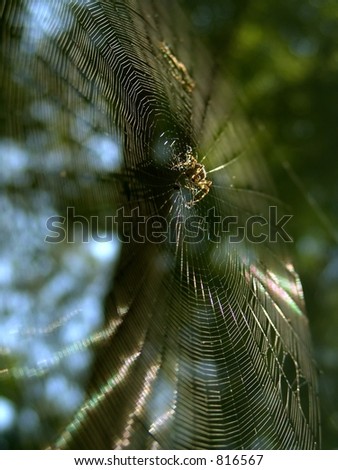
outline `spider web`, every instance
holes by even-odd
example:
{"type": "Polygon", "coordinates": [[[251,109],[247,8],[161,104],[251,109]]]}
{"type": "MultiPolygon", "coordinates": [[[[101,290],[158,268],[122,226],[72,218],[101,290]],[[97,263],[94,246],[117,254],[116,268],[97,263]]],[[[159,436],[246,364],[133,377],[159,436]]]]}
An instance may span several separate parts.
{"type": "MultiPolygon", "coordinates": [[[[174,449],[314,449],[319,447],[319,420],[316,377],[300,283],[283,241],[253,243],[245,238],[235,240],[236,227],[228,222],[237,217],[237,227],[244,227],[251,216],[264,217],[271,222],[265,234],[276,233],[269,207],[277,205],[274,190],[251,131],[242,116],[234,93],[216,72],[211,60],[192,34],[182,13],[172,2],[103,0],[44,2],[29,0],[25,2],[6,1],[1,11],[4,28],[2,51],[2,83],[6,84],[6,112],[3,134],[27,142],[27,135],[34,135],[38,146],[42,127],[51,147],[64,150],[46,155],[36,154],[27,172],[37,187],[47,190],[60,211],[73,203],[80,214],[117,214],[122,207],[125,219],[116,223],[115,230],[122,238],[120,258],[105,300],[105,326],[73,349],[95,348],[95,359],[85,401],[52,448],[174,449]],[[90,130],[94,135],[105,135],[121,149],[115,166],[103,172],[99,164],[89,165],[88,146],[73,132],[76,125],[90,130]],[[187,159],[191,151],[202,165],[211,184],[201,199],[193,203],[185,169],[194,171],[187,159]],[[146,237],[149,226],[138,225],[135,211],[146,220],[158,220],[167,224],[166,237],[160,244],[146,237]],[[41,119],[26,119],[23,109],[33,104],[41,119]],[[228,221],[225,227],[210,225],[209,215],[228,221]],[[88,182],[81,175],[96,176],[88,182]],[[55,158],[62,171],[54,170],[55,158]]],[[[60,351],[59,358],[72,352],[60,351]]]]}

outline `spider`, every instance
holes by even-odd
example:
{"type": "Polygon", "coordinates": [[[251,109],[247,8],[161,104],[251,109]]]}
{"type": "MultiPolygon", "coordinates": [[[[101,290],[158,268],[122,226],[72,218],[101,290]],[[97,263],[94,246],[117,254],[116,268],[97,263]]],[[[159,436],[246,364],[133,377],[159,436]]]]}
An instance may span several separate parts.
{"type": "Polygon", "coordinates": [[[185,155],[187,160],[176,163],[172,168],[177,170],[181,172],[178,182],[183,186],[188,189],[192,192],[192,199],[185,203],[186,207],[190,208],[198,202],[202,200],[209,192],[212,182],[213,181],[207,180],[205,166],[199,163],[193,155],[191,147],[189,147],[185,155]],[[183,176],[183,182],[181,181],[183,176]]]}

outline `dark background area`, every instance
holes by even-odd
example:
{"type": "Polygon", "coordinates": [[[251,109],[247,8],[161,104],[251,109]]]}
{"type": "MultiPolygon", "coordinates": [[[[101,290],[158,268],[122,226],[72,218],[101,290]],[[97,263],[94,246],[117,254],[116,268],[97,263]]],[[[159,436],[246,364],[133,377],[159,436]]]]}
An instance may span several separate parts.
{"type": "MultiPolygon", "coordinates": [[[[338,49],[338,12],[336,0],[262,0],[258,2],[246,0],[182,0],[181,3],[198,34],[207,45],[225,77],[234,83],[241,97],[246,114],[257,132],[265,158],[270,168],[281,200],[285,202],[293,215],[292,228],[293,243],[290,247],[296,267],[302,281],[320,379],[323,449],[338,449],[338,338],[338,248],[337,244],[338,194],[338,49]]],[[[5,249],[30,266],[35,291],[45,288],[46,278],[38,274],[48,272],[50,303],[46,306],[37,294],[33,304],[29,297],[22,294],[25,290],[32,292],[32,286],[23,278],[17,278],[18,289],[8,288],[4,317],[6,321],[13,312],[34,312],[41,311],[49,315],[57,307],[60,318],[66,318],[82,300],[97,316],[85,321],[75,315],[74,323],[64,321],[72,327],[64,331],[64,337],[55,338],[55,351],[59,350],[60,344],[80,340],[101,324],[99,300],[103,301],[105,293],[104,279],[111,268],[114,248],[106,257],[94,250],[83,252],[80,246],[59,248],[58,256],[51,254],[48,259],[49,265],[39,265],[36,254],[40,249],[32,245],[28,234],[23,231],[24,218],[15,207],[12,213],[7,206],[5,212],[12,231],[14,213],[19,241],[5,249]],[[77,270],[72,284],[57,277],[73,268],[77,270]],[[59,294],[60,279],[67,287],[59,294]]],[[[56,373],[49,379],[41,378],[38,391],[34,374],[22,385],[19,379],[30,375],[18,366],[16,375],[10,383],[0,383],[0,395],[7,398],[0,403],[0,411],[7,414],[7,425],[0,430],[0,448],[30,448],[43,446],[70,417],[83,398],[82,386],[86,381],[91,358],[73,356],[73,362],[68,364],[62,373],[56,373]],[[62,397],[68,395],[70,401],[66,406],[62,397]],[[41,424],[39,415],[48,416],[41,424]]],[[[47,346],[39,344],[31,360],[48,355],[47,346]]],[[[16,367],[25,355],[22,351],[12,355],[10,365],[16,367]]],[[[7,155],[15,161],[21,158],[15,147],[7,155]]],[[[21,321],[18,316],[18,322],[27,325],[27,332],[32,326],[30,320],[21,321]]],[[[26,202],[15,194],[16,203],[21,207],[26,202]]],[[[1,281],[6,283],[6,271],[3,267],[1,281]]],[[[3,232],[3,245],[11,232],[3,232]]],[[[34,207],[25,208],[24,213],[34,212],[34,207]]],[[[34,197],[42,199],[46,195],[42,192],[34,197]]],[[[49,335],[49,346],[54,342],[49,335]]],[[[8,356],[3,362],[8,367],[8,356]]],[[[5,93],[0,99],[6,101],[5,93]]],[[[34,235],[35,225],[30,235],[34,235]]]]}

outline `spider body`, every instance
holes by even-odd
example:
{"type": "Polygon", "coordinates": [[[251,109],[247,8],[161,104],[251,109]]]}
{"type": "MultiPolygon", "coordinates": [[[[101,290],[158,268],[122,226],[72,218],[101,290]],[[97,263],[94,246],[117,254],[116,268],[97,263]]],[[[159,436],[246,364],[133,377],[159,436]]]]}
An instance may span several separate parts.
{"type": "Polygon", "coordinates": [[[186,207],[190,208],[205,197],[209,192],[212,183],[213,182],[207,179],[207,174],[204,165],[198,162],[194,155],[193,155],[191,147],[189,147],[185,155],[185,160],[175,164],[172,168],[179,171],[180,175],[177,181],[178,186],[182,186],[191,191],[192,199],[185,203],[186,207]]]}

